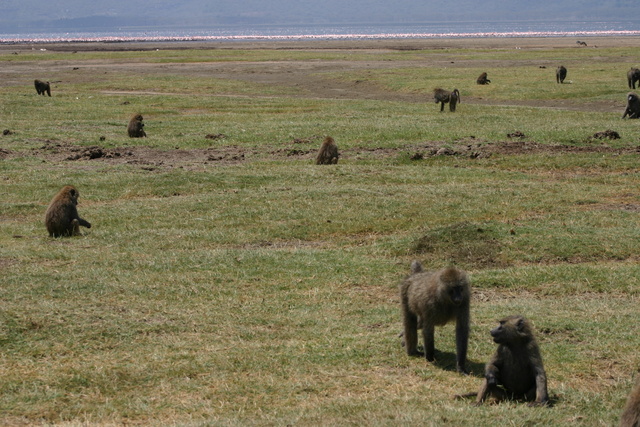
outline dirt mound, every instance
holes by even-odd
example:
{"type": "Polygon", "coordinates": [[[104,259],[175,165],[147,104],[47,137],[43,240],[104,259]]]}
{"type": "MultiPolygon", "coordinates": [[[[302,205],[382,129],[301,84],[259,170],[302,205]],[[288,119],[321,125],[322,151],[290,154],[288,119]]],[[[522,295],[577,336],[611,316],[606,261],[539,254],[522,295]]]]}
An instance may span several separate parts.
{"type": "Polygon", "coordinates": [[[500,233],[496,224],[476,224],[468,222],[462,222],[451,225],[430,230],[417,240],[413,248],[413,253],[424,255],[431,255],[437,259],[447,261],[465,268],[488,268],[503,267],[507,265],[500,257],[501,244],[500,239],[500,233]]]}

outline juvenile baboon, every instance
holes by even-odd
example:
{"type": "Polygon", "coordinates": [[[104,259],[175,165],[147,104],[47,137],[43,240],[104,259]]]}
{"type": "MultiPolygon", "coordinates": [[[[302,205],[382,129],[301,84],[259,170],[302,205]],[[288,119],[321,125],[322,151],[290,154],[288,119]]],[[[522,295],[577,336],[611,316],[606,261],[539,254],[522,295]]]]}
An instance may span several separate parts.
{"type": "Polygon", "coordinates": [[[556,77],[557,83],[563,83],[563,82],[566,77],[567,73],[567,69],[563,66],[559,66],[556,71],[556,77]]]}
{"type": "Polygon", "coordinates": [[[455,112],[457,103],[461,101],[459,90],[455,89],[451,92],[437,87],[434,91],[434,97],[435,103],[441,102],[441,107],[440,111],[443,112],[445,103],[449,103],[449,107],[451,112],[455,112]]]}
{"type": "Polygon", "coordinates": [[[38,95],[45,95],[45,93],[49,96],[51,96],[50,83],[48,82],[44,82],[37,79],[35,80],[34,81],[34,85],[36,89],[38,95]]]}
{"type": "Polygon", "coordinates": [[[79,226],[91,228],[91,224],[87,221],[79,217],[77,210],[79,191],[73,186],[67,185],[58,192],[49,205],[45,215],[45,224],[50,236],[55,237],[80,235],[79,226]]]}
{"type": "Polygon", "coordinates": [[[534,337],[530,323],[522,316],[514,315],[506,317],[499,321],[499,325],[490,332],[495,343],[499,344],[495,354],[487,364],[485,368],[485,380],[477,395],[476,404],[481,404],[491,395],[500,400],[515,398],[531,401],[530,406],[546,405],[548,403],[547,380],[539,348],[534,337]]]}
{"type": "Polygon", "coordinates": [[[466,366],[466,360],[470,321],[470,288],[468,276],[465,272],[454,267],[450,267],[434,272],[426,272],[418,261],[413,261],[411,265],[411,274],[399,285],[404,328],[403,332],[407,354],[411,356],[422,355],[417,349],[418,339],[417,330],[421,328],[423,336],[424,352],[427,361],[433,361],[435,356],[434,333],[435,326],[441,326],[453,320],[456,320],[456,368],[458,372],[467,373],[466,366]]]}
{"type": "Polygon", "coordinates": [[[477,79],[477,84],[481,85],[485,85],[491,82],[487,77],[487,73],[485,72],[483,72],[477,79]]]}
{"type": "Polygon", "coordinates": [[[620,423],[620,427],[640,427],[640,379],[638,379],[630,394],[628,398],[621,417],[620,423]]]}
{"type": "Polygon", "coordinates": [[[632,67],[627,73],[628,88],[635,89],[635,87],[636,83],[640,83],[640,69],[632,67]]]}
{"type": "Polygon", "coordinates": [[[338,149],[333,138],[328,135],[324,140],[318,152],[316,159],[316,165],[333,164],[337,164],[339,156],[338,149]]]}
{"type": "Polygon", "coordinates": [[[134,138],[143,137],[147,136],[144,130],[143,116],[140,114],[135,114],[130,120],[127,128],[129,137],[134,138]]]}
{"type": "Polygon", "coordinates": [[[630,119],[640,118],[640,99],[636,93],[630,92],[627,96],[627,106],[624,113],[622,117],[624,119],[628,115],[630,119]]]}

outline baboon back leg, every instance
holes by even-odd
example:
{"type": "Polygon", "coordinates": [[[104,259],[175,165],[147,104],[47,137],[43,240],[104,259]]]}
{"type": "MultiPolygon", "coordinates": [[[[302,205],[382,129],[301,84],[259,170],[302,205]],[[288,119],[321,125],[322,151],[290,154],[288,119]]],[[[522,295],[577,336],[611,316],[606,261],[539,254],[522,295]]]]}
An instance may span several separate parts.
{"type": "Polygon", "coordinates": [[[407,354],[411,356],[421,355],[420,354],[417,349],[417,327],[418,321],[416,316],[410,313],[405,308],[404,323],[404,337],[407,354]]]}
{"type": "Polygon", "coordinates": [[[490,387],[487,380],[485,379],[480,389],[477,394],[476,405],[478,405],[484,402],[488,396],[490,392],[490,387]]]}
{"type": "Polygon", "coordinates": [[[422,327],[425,353],[426,360],[432,362],[435,358],[434,330],[434,325],[429,325],[423,320],[423,329],[422,327]]]}

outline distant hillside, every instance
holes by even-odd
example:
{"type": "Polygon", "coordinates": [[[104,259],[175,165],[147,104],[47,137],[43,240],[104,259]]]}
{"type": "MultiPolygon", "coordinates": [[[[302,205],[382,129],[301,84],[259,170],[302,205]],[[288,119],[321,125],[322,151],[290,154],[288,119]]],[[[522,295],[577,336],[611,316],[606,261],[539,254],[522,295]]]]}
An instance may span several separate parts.
{"type": "Polygon", "coordinates": [[[576,20],[628,20],[637,13],[637,4],[632,0],[558,0],[554,2],[535,0],[428,0],[303,0],[185,0],[178,2],[174,0],[112,0],[101,2],[89,2],[82,0],[1,0],[0,5],[0,33],[20,32],[38,30],[105,30],[121,28],[137,28],[198,26],[284,24],[330,24],[393,23],[451,21],[510,21],[533,20],[567,21],[576,20]]]}

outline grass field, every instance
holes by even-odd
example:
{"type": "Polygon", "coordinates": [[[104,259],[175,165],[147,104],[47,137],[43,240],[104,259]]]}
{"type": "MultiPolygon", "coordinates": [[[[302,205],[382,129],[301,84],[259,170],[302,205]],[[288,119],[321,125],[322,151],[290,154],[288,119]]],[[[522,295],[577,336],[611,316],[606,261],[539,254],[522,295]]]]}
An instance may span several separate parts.
{"type": "Polygon", "coordinates": [[[112,51],[83,46],[77,51],[4,46],[0,54],[0,128],[11,131],[0,138],[0,425],[515,425],[615,426],[639,368],[640,122],[621,119],[628,90],[625,75],[637,55],[637,46],[622,45],[583,49],[550,43],[543,47],[370,49],[256,48],[241,47],[112,51]],[[433,270],[453,263],[469,272],[473,288],[468,377],[455,373],[454,325],[436,330],[437,363],[407,357],[398,339],[401,323],[397,286],[415,258],[433,270]],[[498,318],[519,313],[533,321],[545,364],[553,407],[534,409],[516,401],[478,407],[452,397],[479,388],[485,363],[496,348],[488,334],[498,318]],[[80,190],[79,213],[94,225],[75,238],[49,238],[43,224],[44,212],[55,192],[70,183],[80,190]],[[429,96],[436,86],[460,89],[462,100],[456,113],[440,112],[429,96]],[[325,135],[334,136],[342,154],[338,165],[314,166],[315,153],[325,135]],[[127,118],[138,111],[145,117],[147,139],[126,137],[127,118]],[[52,98],[36,96],[33,78],[52,81],[52,98]],[[562,63],[569,69],[568,84],[555,84],[554,69],[562,63]],[[607,130],[619,132],[621,139],[596,139],[593,134],[607,130]],[[474,79],[485,70],[493,83],[478,87],[474,79]],[[518,130],[524,137],[507,137],[518,130]]]}

